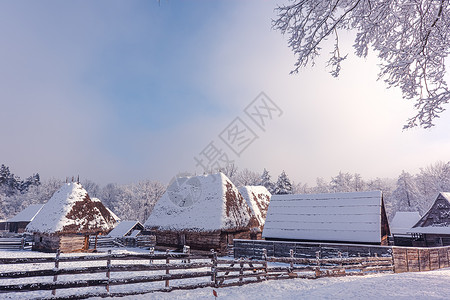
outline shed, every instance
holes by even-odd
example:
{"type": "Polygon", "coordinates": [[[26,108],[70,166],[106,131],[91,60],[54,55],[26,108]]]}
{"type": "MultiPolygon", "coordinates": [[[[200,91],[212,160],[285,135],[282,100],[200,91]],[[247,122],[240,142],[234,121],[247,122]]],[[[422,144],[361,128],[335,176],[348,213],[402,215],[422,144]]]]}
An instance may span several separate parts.
{"type": "Polygon", "coordinates": [[[115,228],[110,232],[109,232],[108,236],[115,238],[121,238],[129,236],[136,236],[140,231],[144,230],[144,226],[138,221],[121,221],[121,222],[117,224],[115,228]]]}
{"type": "Polygon", "coordinates": [[[178,178],[171,183],[166,191],[158,201],[144,226],[152,234],[156,235],[156,244],[160,245],[181,247],[187,245],[194,249],[225,251],[234,238],[250,238],[251,228],[258,225],[254,214],[234,184],[222,173],[209,175],[178,178]]]}
{"type": "Polygon", "coordinates": [[[441,246],[446,246],[450,245],[450,193],[446,192],[440,192],[437,196],[435,201],[429,210],[424,215],[409,231],[412,236],[414,246],[430,247],[441,246]]]}
{"type": "Polygon", "coordinates": [[[101,202],[97,199],[91,199],[86,191],[81,184],[72,182],[64,184],[51,198],[26,228],[27,232],[33,233],[34,239],[34,243],[33,250],[53,252],[59,249],[64,252],[87,251],[89,246],[89,235],[106,234],[114,227],[115,221],[113,217],[101,202]]]}
{"type": "Polygon", "coordinates": [[[18,233],[22,233],[24,232],[27,225],[32,221],[42,208],[44,204],[32,204],[20,212],[15,216],[11,218],[6,221],[6,230],[9,230],[9,232],[18,233]]]}
{"type": "Polygon", "coordinates": [[[354,243],[383,245],[387,244],[390,233],[381,191],[372,191],[368,192],[336,193],[317,194],[272,195],[263,232],[263,238],[267,239],[278,240],[314,241],[327,242],[354,243]]]}
{"type": "Polygon", "coordinates": [[[267,189],[266,187],[262,186],[246,186],[239,188],[239,191],[246,201],[247,204],[250,208],[255,216],[258,223],[258,227],[259,235],[261,233],[265,223],[268,208],[270,200],[272,195],[267,189]]]}

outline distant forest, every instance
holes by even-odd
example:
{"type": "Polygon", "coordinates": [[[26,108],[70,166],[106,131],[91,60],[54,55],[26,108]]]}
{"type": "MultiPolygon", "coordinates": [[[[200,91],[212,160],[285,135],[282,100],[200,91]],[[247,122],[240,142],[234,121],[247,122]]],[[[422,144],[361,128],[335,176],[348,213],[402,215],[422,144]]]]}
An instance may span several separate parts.
{"type": "MultiPolygon", "coordinates": [[[[430,207],[438,193],[444,191],[450,191],[450,163],[439,162],[420,169],[416,175],[404,171],[395,179],[383,178],[363,179],[360,174],[355,174],[340,172],[329,180],[317,177],[315,186],[292,182],[284,171],[274,180],[266,168],[260,173],[246,169],[239,170],[235,165],[231,165],[226,168],[219,170],[231,179],[236,186],[255,185],[263,185],[273,194],[288,194],[348,192],[376,190],[382,190],[387,213],[391,220],[397,211],[418,211],[423,215],[430,207]]],[[[101,186],[90,180],[81,180],[81,184],[85,187],[91,198],[99,198],[105,205],[111,209],[123,220],[137,220],[144,222],[148,217],[157,201],[165,191],[167,186],[161,182],[145,180],[134,183],[121,185],[113,183],[101,186]]],[[[0,165],[0,219],[7,219],[13,216],[31,204],[45,203],[65,181],[53,178],[41,182],[38,172],[24,179],[14,175],[6,165],[0,165]]]]}

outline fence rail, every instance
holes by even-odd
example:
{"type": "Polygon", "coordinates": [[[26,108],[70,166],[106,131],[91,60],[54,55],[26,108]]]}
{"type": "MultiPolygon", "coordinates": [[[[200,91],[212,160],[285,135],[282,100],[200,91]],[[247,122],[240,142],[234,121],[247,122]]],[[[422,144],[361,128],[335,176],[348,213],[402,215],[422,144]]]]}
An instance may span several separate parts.
{"type": "Polygon", "coordinates": [[[59,299],[79,299],[91,297],[121,296],[160,291],[170,291],[178,289],[193,289],[201,287],[219,287],[233,286],[269,280],[296,278],[315,278],[329,276],[361,275],[374,272],[393,272],[392,258],[373,257],[325,259],[319,258],[313,259],[295,258],[291,250],[291,256],[282,258],[268,257],[266,251],[258,260],[244,259],[220,259],[214,251],[208,255],[199,256],[188,253],[152,253],[152,249],[149,254],[111,254],[78,256],[60,256],[58,252],[55,257],[25,258],[0,258],[0,265],[26,265],[33,264],[34,270],[14,270],[0,273],[0,293],[44,291],[51,291],[49,298],[56,297],[56,290],[87,287],[104,287],[104,292],[90,292],[83,294],[58,295],[59,299]],[[114,286],[151,282],[161,282],[163,286],[154,286],[149,289],[137,291],[133,288],[128,291],[115,292],[109,289],[114,286]],[[93,274],[89,278],[73,280],[61,280],[61,275],[93,274]],[[3,280],[20,279],[26,279],[26,283],[5,284],[3,280]],[[32,277],[49,277],[47,282],[34,282],[32,277]],[[61,267],[62,263],[77,262],[76,267],[61,267]],[[106,275],[100,278],[92,276],[102,273],[106,275]],[[119,277],[114,279],[113,273],[120,273],[119,277]],[[143,272],[138,275],[129,272],[143,272]]]}
{"type": "Polygon", "coordinates": [[[24,238],[22,237],[23,238],[18,237],[20,238],[0,238],[0,249],[11,250],[23,250],[26,245],[26,242],[24,238]]]}

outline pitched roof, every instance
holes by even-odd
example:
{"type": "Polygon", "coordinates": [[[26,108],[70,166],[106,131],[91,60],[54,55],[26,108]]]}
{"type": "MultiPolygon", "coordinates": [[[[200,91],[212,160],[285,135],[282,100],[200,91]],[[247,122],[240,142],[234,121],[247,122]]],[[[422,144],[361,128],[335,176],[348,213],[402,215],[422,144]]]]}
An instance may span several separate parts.
{"type": "Polygon", "coordinates": [[[450,234],[450,193],[446,192],[440,192],[437,197],[435,201],[429,210],[424,215],[407,233],[437,234],[450,234]]]}
{"type": "Polygon", "coordinates": [[[91,200],[86,190],[78,183],[66,183],[59,189],[43,207],[33,220],[26,226],[26,231],[30,232],[53,233],[84,233],[107,232],[113,228],[115,221],[111,215],[101,202],[97,199],[91,200]]]}
{"type": "Polygon", "coordinates": [[[31,222],[43,207],[43,204],[32,204],[20,212],[15,216],[8,220],[6,221],[9,222],[31,222]]]}
{"type": "Polygon", "coordinates": [[[249,206],[256,218],[261,229],[264,226],[268,207],[270,202],[271,194],[266,187],[262,186],[246,186],[239,188],[239,191],[246,201],[248,206],[249,206]]]}
{"type": "Polygon", "coordinates": [[[125,236],[135,229],[135,227],[142,228],[143,230],[143,225],[138,221],[134,220],[136,221],[122,221],[118,224],[115,227],[108,235],[108,236],[113,237],[123,237],[125,236]]]}
{"type": "Polygon", "coordinates": [[[365,192],[320,194],[282,195],[272,195],[263,232],[263,237],[272,238],[306,240],[372,243],[380,243],[382,234],[381,223],[382,217],[382,195],[381,191],[365,192]]]}
{"type": "Polygon", "coordinates": [[[396,212],[395,216],[394,217],[390,223],[390,227],[392,234],[407,234],[410,230],[418,221],[421,217],[418,211],[415,212],[396,212]]]}
{"type": "Polygon", "coordinates": [[[207,231],[243,229],[256,225],[256,221],[252,212],[244,199],[232,182],[222,173],[200,176],[179,178],[170,184],[163,196],[159,199],[144,226],[149,229],[170,230],[207,231]]]}

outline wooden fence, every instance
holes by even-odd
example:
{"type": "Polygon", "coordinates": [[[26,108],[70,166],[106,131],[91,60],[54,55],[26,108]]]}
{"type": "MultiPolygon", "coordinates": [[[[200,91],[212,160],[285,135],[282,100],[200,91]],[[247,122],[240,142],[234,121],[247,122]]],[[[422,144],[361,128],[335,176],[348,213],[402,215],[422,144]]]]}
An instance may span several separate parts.
{"type": "Polygon", "coordinates": [[[22,236],[22,238],[0,238],[0,249],[13,250],[23,250],[26,244],[25,240],[22,236]]]}
{"type": "Polygon", "coordinates": [[[383,256],[390,257],[392,254],[392,247],[385,246],[354,244],[336,244],[326,243],[283,241],[252,240],[234,239],[234,257],[237,258],[241,257],[252,258],[256,258],[261,257],[264,249],[267,251],[268,256],[283,257],[290,257],[290,250],[294,250],[294,257],[303,258],[316,258],[318,253],[320,258],[331,258],[338,257],[339,252],[343,257],[360,257],[383,256]]]}
{"type": "Polygon", "coordinates": [[[423,248],[400,247],[393,247],[393,257],[395,268],[395,273],[410,272],[416,272],[434,270],[442,268],[446,268],[450,266],[449,260],[450,254],[450,247],[445,247],[423,248]]]}
{"type": "MultiPolygon", "coordinates": [[[[103,297],[132,295],[160,291],[170,291],[178,289],[193,289],[203,287],[223,287],[258,282],[265,280],[299,278],[314,278],[329,276],[362,275],[375,272],[393,272],[392,258],[372,257],[321,259],[294,258],[292,250],[291,256],[282,258],[268,257],[266,251],[259,260],[241,259],[219,259],[215,252],[205,256],[196,256],[188,253],[176,254],[167,252],[162,254],[116,254],[77,256],[60,256],[58,252],[55,257],[25,258],[0,258],[0,265],[11,265],[24,264],[23,268],[0,273],[0,293],[44,291],[49,291],[48,298],[71,299],[81,299],[91,297],[103,297]],[[110,287],[123,285],[161,282],[151,287],[114,290],[110,287]],[[68,293],[66,289],[82,288],[86,287],[104,287],[103,292],[68,293]],[[82,275],[92,276],[88,279],[61,280],[62,275],[82,275]],[[26,279],[26,283],[4,284],[11,279],[26,279]],[[62,267],[63,264],[76,262],[77,267],[62,267]],[[33,263],[33,271],[24,269],[33,263]],[[99,279],[91,277],[103,273],[99,279]],[[42,282],[42,277],[48,277],[47,282],[42,282]],[[65,290],[64,294],[60,292],[56,296],[57,290],[65,290]],[[115,273],[121,273],[116,276],[111,275],[115,273]]],[[[33,294],[32,299],[40,298],[33,294]]],[[[28,297],[26,292],[23,298],[28,297]]]]}

